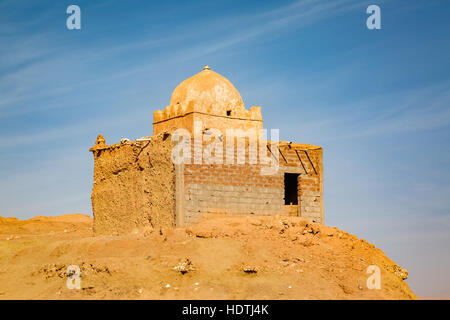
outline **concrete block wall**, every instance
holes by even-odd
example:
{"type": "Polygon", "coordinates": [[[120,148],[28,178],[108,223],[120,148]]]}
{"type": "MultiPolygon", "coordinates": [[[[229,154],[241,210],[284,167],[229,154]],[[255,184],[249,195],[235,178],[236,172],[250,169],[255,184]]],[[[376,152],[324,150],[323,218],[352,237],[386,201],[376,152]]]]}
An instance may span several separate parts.
{"type": "Polygon", "coordinates": [[[185,164],[183,172],[183,205],[184,223],[188,224],[198,221],[205,213],[255,214],[260,215],[293,215],[296,211],[297,214],[315,222],[323,223],[323,185],[322,148],[305,149],[288,147],[280,143],[279,164],[279,170],[274,175],[261,175],[261,164],[185,164]],[[299,173],[298,188],[299,205],[294,208],[286,208],[284,201],[284,172],[299,173]]]}
{"type": "Polygon", "coordinates": [[[283,210],[284,202],[283,198],[284,194],[283,177],[279,175],[275,176],[261,176],[259,170],[259,165],[198,165],[192,164],[185,166],[184,183],[185,181],[184,198],[185,223],[191,223],[196,221],[206,213],[254,214],[266,215],[275,214],[279,214],[283,210]]]}
{"type": "Polygon", "coordinates": [[[324,223],[323,194],[323,173],[322,148],[301,148],[297,149],[291,148],[288,145],[280,146],[280,165],[285,165],[280,169],[285,172],[299,173],[298,184],[298,197],[299,215],[314,222],[324,223]]]}

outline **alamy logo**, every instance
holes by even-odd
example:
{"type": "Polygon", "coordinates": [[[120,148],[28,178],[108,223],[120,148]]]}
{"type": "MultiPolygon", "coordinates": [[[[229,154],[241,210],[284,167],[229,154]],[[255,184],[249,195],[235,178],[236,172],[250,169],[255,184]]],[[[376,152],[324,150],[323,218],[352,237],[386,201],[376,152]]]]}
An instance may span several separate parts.
{"type": "Polygon", "coordinates": [[[371,274],[368,278],[366,284],[368,289],[375,289],[380,290],[381,288],[381,274],[380,269],[378,266],[374,265],[369,265],[366,271],[367,274],[371,274]]]}
{"type": "Polygon", "coordinates": [[[370,30],[377,29],[381,29],[381,10],[379,6],[377,5],[371,5],[367,7],[366,13],[371,15],[367,18],[366,23],[368,29],[370,30]]]}
{"type": "Polygon", "coordinates": [[[66,272],[69,275],[67,280],[66,283],[67,288],[72,290],[73,289],[77,289],[77,290],[81,289],[81,272],[79,266],[75,265],[69,265],[66,272]]]}
{"type": "Polygon", "coordinates": [[[67,29],[71,30],[76,29],[81,29],[81,10],[79,6],[77,5],[71,5],[67,7],[66,13],[71,15],[67,18],[66,23],[67,29]]]}
{"type": "Polygon", "coordinates": [[[271,140],[267,141],[267,130],[263,129],[259,130],[253,129],[244,130],[240,129],[226,129],[225,136],[221,130],[214,128],[201,129],[204,127],[201,121],[194,121],[194,136],[192,140],[191,134],[188,130],[181,128],[174,131],[172,135],[172,141],[177,143],[172,150],[172,160],[174,164],[209,164],[246,164],[248,154],[248,164],[261,164],[261,175],[273,175],[278,171],[279,165],[279,129],[270,129],[271,140]],[[225,145],[225,154],[224,151],[224,143],[225,145]],[[191,149],[193,149],[193,156],[191,150],[191,149]]]}

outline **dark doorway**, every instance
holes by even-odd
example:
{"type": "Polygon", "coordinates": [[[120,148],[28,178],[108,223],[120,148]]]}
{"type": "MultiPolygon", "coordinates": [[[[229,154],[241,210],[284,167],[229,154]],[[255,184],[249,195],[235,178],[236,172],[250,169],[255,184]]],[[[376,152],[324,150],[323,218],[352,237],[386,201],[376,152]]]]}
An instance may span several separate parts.
{"type": "Polygon", "coordinates": [[[298,178],[299,174],[291,173],[285,173],[284,175],[285,205],[298,205],[298,178]]]}

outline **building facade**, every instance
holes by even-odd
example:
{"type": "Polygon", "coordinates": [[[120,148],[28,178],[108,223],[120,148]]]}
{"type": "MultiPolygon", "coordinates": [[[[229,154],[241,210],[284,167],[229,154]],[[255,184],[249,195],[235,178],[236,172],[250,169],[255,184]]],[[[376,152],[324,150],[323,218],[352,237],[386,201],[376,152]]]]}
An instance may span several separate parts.
{"type": "Polygon", "coordinates": [[[132,141],[125,140],[109,146],[100,134],[91,150],[94,156],[94,182],[92,196],[95,234],[125,234],[157,228],[182,226],[196,222],[206,214],[221,213],[230,214],[281,215],[301,216],[315,222],[324,223],[323,190],[323,155],[321,147],[305,144],[267,139],[268,133],[264,133],[260,106],[255,106],[247,110],[239,93],[230,81],[205,66],[203,71],[184,81],[173,91],[169,107],[154,111],[153,135],[132,141]]]}

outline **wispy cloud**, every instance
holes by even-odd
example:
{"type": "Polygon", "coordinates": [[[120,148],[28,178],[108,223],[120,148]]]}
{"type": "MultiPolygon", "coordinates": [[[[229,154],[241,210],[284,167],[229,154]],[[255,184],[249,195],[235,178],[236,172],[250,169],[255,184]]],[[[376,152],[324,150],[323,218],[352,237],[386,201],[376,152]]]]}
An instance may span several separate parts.
{"type": "Polygon", "coordinates": [[[355,132],[346,135],[345,137],[355,136],[360,137],[371,135],[385,135],[436,129],[444,127],[450,126],[450,82],[443,84],[439,83],[429,86],[392,93],[375,97],[365,101],[358,102],[358,105],[367,110],[370,115],[366,121],[362,122],[355,118],[353,120],[351,115],[347,118],[346,125],[351,122],[350,128],[355,132]]]}
{"type": "MultiPolygon", "coordinates": [[[[361,139],[376,136],[386,136],[404,133],[411,133],[450,127],[450,81],[430,84],[424,84],[418,87],[391,91],[358,99],[343,102],[338,101],[329,106],[327,101],[320,104],[318,100],[302,100],[302,110],[298,110],[300,118],[305,109],[314,109],[317,116],[297,129],[299,137],[308,132],[318,132],[321,142],[329,142],[356,138],[361,139]]],[[[323,92],[327,86],[334,86],[339,89],[339,82],[352,66],[348,66],[340,78],[338,69],[330,78],[326,77],[316,81],[312,80],[304,87],[311,91],[323,92]]]]}
{"type": "MultiPolygon", "coordinates": [[[[5,70],[0,77],[0,108],[7,108],[15,103],[23,103],[30,100],[52,97],[56,95],[67,94],[80,88],[131,77],[148,72],[156,65],[173,61],[186,61],[240,44],[245,43],[263,36],[268,37],[278,36],[280,32],[288,32],[361,6],[361,2],[354,0],[335,0],[331,1],[317,0],[301,0],[277,9],[238,17],[233,16],[224,19],[222,23],[206,18],[197,24],[174,33],[174,35],[157,38],[144,37],[130,42],[118,43],[100,43],[95,47],[87,49],[66,48],[53,45],[49,42],[50,35],[44,32],[9,42],[10,50],[2,50],[1,57],[0,70],[5,70]],[[96,70],[99,61],[109,61],[138,52],[144,53],[157,48],[166,49],[176,45],[181,48],[177,50],[169,50],[169,54],[161,55],[158,60],[134,62],[125,69],[100,70],[101,76],[89,75],[81,81],[67,83],[65,75],[80,69],[96,70]],[[43,69],[52,72],[59,71],[63,80],[60,84],[56,81],[42,84],[43,69]]],[[[16,114],[26,112],[26,108],[10,111],[16,114]]],[[[14,25],[11,21],[8,25],[14,25]]]]}

